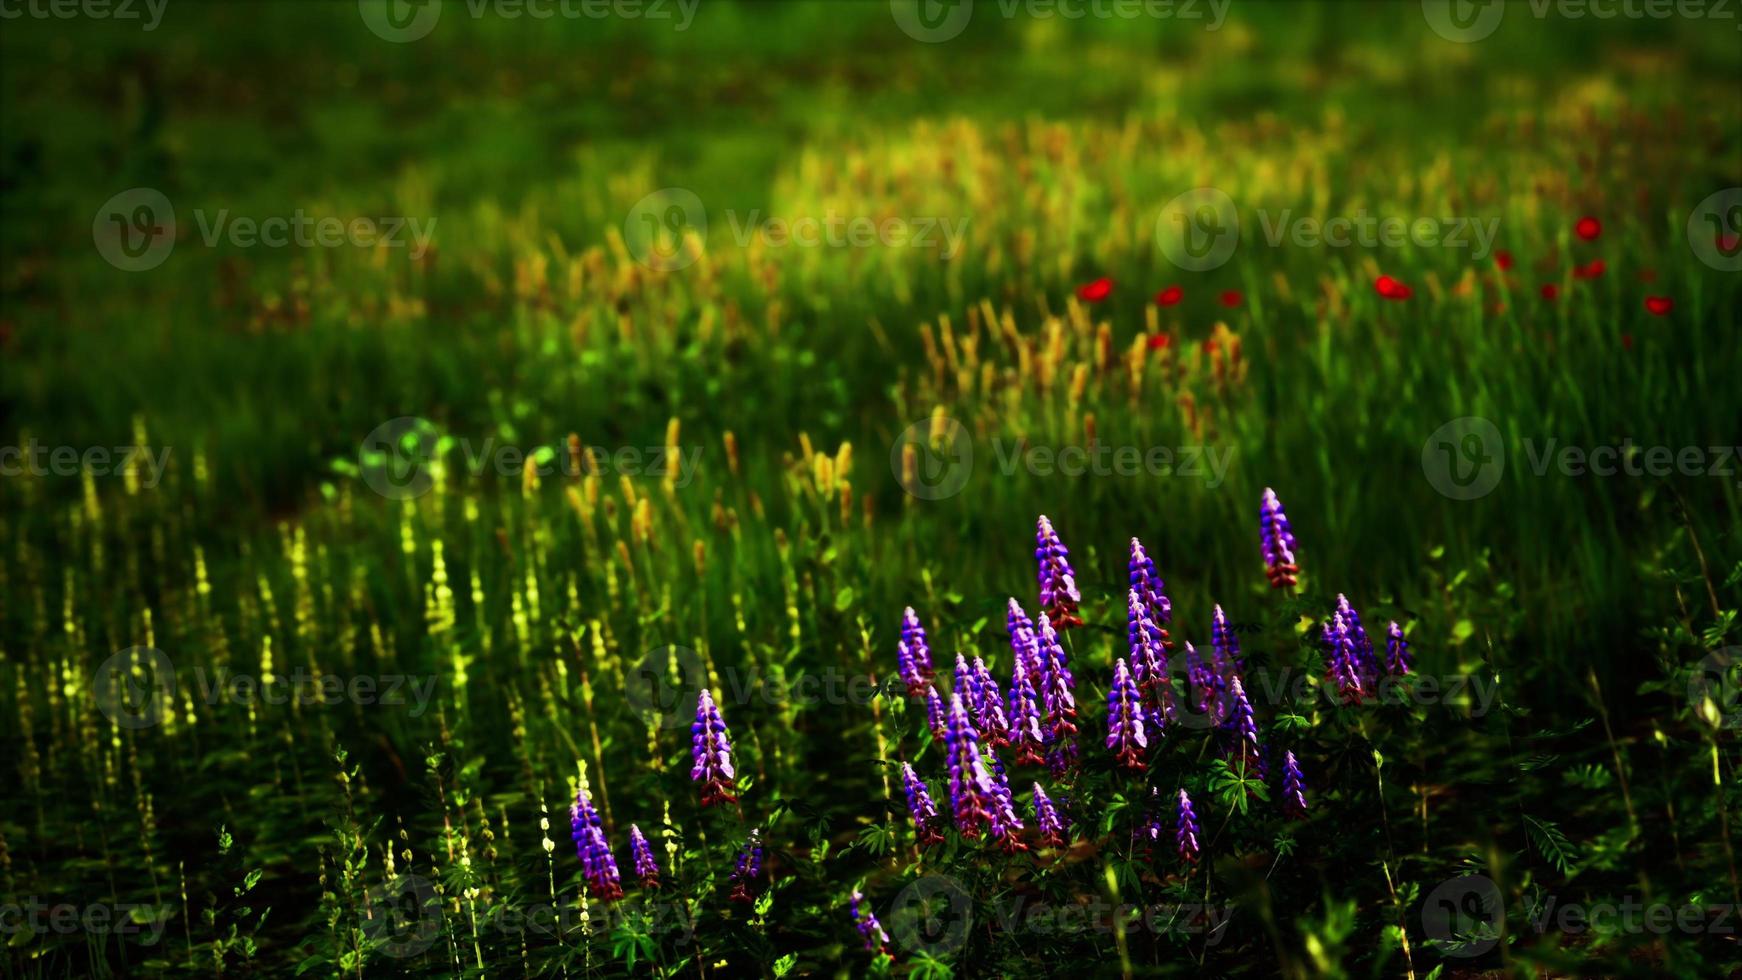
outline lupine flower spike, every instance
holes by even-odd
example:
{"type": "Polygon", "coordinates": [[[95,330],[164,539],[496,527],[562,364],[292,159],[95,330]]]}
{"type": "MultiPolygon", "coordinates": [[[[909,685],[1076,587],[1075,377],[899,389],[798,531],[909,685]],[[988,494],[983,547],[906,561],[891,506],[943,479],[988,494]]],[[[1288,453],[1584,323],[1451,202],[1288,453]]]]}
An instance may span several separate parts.
{"type": "Polygon", "coordinates": [[[1044,762],[1043,752],[1045,740],[1041,724],[1039,697],[1034,687],[1040,675],[1027,669],[1019,657],[1015,663],[1009,698],[1009,720],[1010,726],[1009,743],[1015,747],[1015,763],[1039,765],[1044,762]]]}
{"type": "Polygon", "coordinates": [[[935,686],[928,684],[926,690],[927,714],[928,727],[935,738],[942,739],[945,734],[945,710],[940,696],[935,686]]]}
{"type": "Polygon", "coordinates": [[[960,693],[952,693],[947,720],[946,734],[950,801],[956,827],[963,836],[971,839],[979,836],[981,823],[991,823],[993,811],[998,803],[990,774],[979,752],[977,734],[970,721],[960,693]]]}
{"type": "Polygon", "coordinates": [[[1143,723],[1140,694],[1124,659],[1120,658],[1115,665],[1113,679],[1108,698],[1108,723],[1107,748],[1114,750],[1117,760],[1129,769],[1141,771],[1145,768],[1144,752],[1148,745],[1143,723]]]}
{"type": "Polygon", "coordinates": [[[1262,494],[1260,519],[1262,549],[1267,575],[1273,588],[1292,588],[1297,584],[1299,571],[1295,555],[1297,545],[1280,502],[1272,489],[1266,488],[1262,494]]]}
{"type": "Polygon", "coordinates": [[[987,752],[984,758],[989,767],[994,797],[994,805],[991,811],[991,834],[1008,854],[1028,850],[1019,836],[1024,826],[1014,806],[1014,800],[1003,765],[995,753],[987,752]]]}
{"type": "Polygon", "coordinates": [[[1061,774],[1074,763],[1076,756],[1076,705],[1073,692],[1074,682],[1063,647],[1051,625],[1044,621],[1039,626],[1039,640],[1042,658],[1042,705],[1044,713],[1043,732],[1048,749],[1048,766],[1056,774],[1061,774]]]}
{"type": "Polygon", "coordinates": [[[1037,781],[1033,787],[1033,804],[1042,844],[1054,847],[1064,847],[1068,843],[1065,836],[1066,826],[1055,805],[1037,781]]]}
{"type": "Polygon", "coordinates": [[[1389,674],[1396,676],[1403,676],[1410,673],[1412,666],[1412,657],[1409,652],[1410,645],[1404,637],[1402,628],[1393,620],[1387,627],[1386,656],[1386,669],[1389,674]]]}
{"type": "Polygon", "coordinates": [[[1258,763],[1259,747],[1254,713],[1239,676],[1235,675],[1229,682],[1230,717],[1228,723],[1234,746],[1229,754],[1254,766],[1258,763]]]}
{"type": "Polygon", "coordinates": [[[1337,598],[1337,612],[1341,614],[1348,629],[1355,653],[1356,667],[1364,688],[1370,691],[1374,688],[1382,669],[1372,643],[1362,625],[1358,615],[1342,593],[1337,598]]]}
{"type": "Polygon", "coordinates": [[[1166,808],[1159,789],[1152,787],[1147,805],[1145,809],[1143,822],[1134,833],[1134,839],[1141,843],[1145,854],[1152,856],[1154,845],[1161,840],[1164,830],[1165,812],[1166,808]]]}
{"type": "Polygon", "coordinates": [[[1194,864],[1198,862],[1200,853],[1199,837],[1200,831],[1199,823],[1186,790],[1182,787],[1178,794],[1176,837],[1179,856],[1183,860],[1194,864]]]}
{"type": "Polygon", "coordinates": [[[963,653],[958,652],[955,660],[953,691],[956,695],[960,695],[972,711],[979,703],[979,678],[970,666],[963,653]]]}
{"type": "Polygon", "coordinates": [[[635,872],[643,889],[651,890],[659,888],[659,870],[649,843],[637,825],[632,824],[630,830],[630,842],[635,872]]]}
{"type": "Polygon", "coordinates": [[[1080,603],[1080,595],[1074,582],[1074,575],[1069,562],[1069,554],[1047,517],[1042,514],[1037,521],[1037,544],[1035,553],[1038,569],[1039,605],[1056,631],[1084,624],[1077,611],[1080,603]]]}
{"type": "Polygon", "coordinates": [[[1337,689],[1340,697],[1345,703],[1357,702],[1366,695],[1359,674],[1358,657],[1353,637],[1341,613],[1333,613],[1332,620],[1326,624],[1321,633],[1322,643],[1324,647],[1328,679],[1337,689]]]}
{"type": "Polygon", "coordinates": [[[972,663],[975,697],[973,715],[977,729],[992,747],[1009,745],[1010,726],[1004,711],[1003,695],[991,673],[981,657],[976,656],[972,663]]]}
{"type": "Polygon", "coordinates": [[[942,822],[936,806],[925,783],[917,774],[910,763],[903,762],[902,775],[908,809],[913,822],[920,847],[943,841],[942,822]]]}
{"type": "Polygon", "coordinates": [[[1304,791],[1304,781],[1295,756],[1290,752],[1285,752],[1282,781],[1282,808],[1285,816],[1295,819],[1304,819],[1307,814],[1307,807],[1304,791]]]}
{"type": "Polygon", "coordinates": [[[925,631],[912,607],[907,607],[904,611],[898,650],[900,676],[912,696],[919,696],[926,683],[934,675],[932,657],[925,631]]]}
{"type": "Polygon", "coordinates": [[[1230,676],[1243,674],[1244,667],[1237,635],[1229,624],[1221,607],[1216,605],[1213,611],[1211,635],[1212,640],[1213,662],[1218,676],[1225,682],[1230,676]]]}
{"type": "MultiPolygon", "coordinates": [[[[1150,613],[1150,607],[1142,598],[1138,589],[1134,587],[1128,591],[1128,638],[1133,674],[1150,722],[1159,728],[1169,720],[1171,687],[1163,639],[1158,639],[1150,613]]],[[[1165,630],[1159,634],[1165,639],[1165,630]]]]}
{"type": "Polygon", "coordinates": [[[758,879],[762,876],[763,846],[760,828],[753,829],[739,853],[729,879],[732,889],[729,896],[730,900],[749,903],[755,900],[753,889],[758,888],[758,879]]]}
{"type": "Polygon", "coordinates": [[[692,781],[701,783],[701,802],[704,807],[726,802],[737,802],[733,793],[735,777],[727,728],[709,690],[703,688],[699,694],[695,721],[692,726],[692,781]]]}
{"type": "Polygon", "coordinates": [[[584,789],[580,789],[571,810],[571,836],[575,843],[589,892],[596,898],[605,901],[612,901],[622,897],[619,871],[602,829],[599,817],[584,789]]]}
{"type": "Polygon", "coordinates": [[[1145,606],[1151,625],[1152,634],[1164,651],[1171,649],[1171,643],[1166,626],[1171,623],[1171,602],[1165,593],[1165,584],[1158,574],[1154,563],[1139,540],[1133,536],[1130,542],[1130,555],[1128,565],[1130,589],[1138,594],[1145,606]]]}
{"type": "Polygon", "coordinates": [[[861,904],[864,896],[856,888],[851,895],[851,912],[855,926],[863,938],[865,950],[882,954],[888,952],[889,936],[876,917],[874,911],[867,907],[862,909],[861,904]]]}
{"type": "Polygon", "coordinates": [[[1194,711],[1208,717],[1212,724],[1221,724],[1225,715],[1223,699],[1218,696],[1219,682],[1211,667],[1205,663],[1189,640],[1185,643],[1186,673],[1194,711]]]}
{"type": "Polygon", "coordinates": [[[1040,652],[1036,632],[1032,622],[1015,598],[1009,598],[1007,610],[1007,626],[1017,666],[1034,678],[1038,678],[1041,666],[1040,652]]]}

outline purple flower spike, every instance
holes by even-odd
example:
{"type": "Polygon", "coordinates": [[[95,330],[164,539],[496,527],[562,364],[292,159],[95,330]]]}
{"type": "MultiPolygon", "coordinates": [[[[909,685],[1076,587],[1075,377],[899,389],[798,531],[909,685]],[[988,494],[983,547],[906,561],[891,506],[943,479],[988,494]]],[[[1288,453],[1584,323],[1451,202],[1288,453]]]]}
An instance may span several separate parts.
{"type": "Polygon", "coordinates": [[[1033,804],[1042,844],[1054,847],[1063,847],[1067,846],[1066,833],[1066,825],[1053,802],[1037,781],[1033,787],[1033,804]]]}
{"type": "Polygon", "coordinates": [[[851,895],[851,913],[856,928],[863,938],[865,950],[881,954],[886,953],[890,938],[876,917],[874,911],[868,908],[861,909],[862,893],[855,889],[851,895]]]}
{"type": "Polygon", "coordinates": [[[692,781],[702,783],[701,802],[704,807],[726,802],[737,802],[733,793],[735,777],[727,728],[709,690],[704,687],[699,694],[695,721],[692,726],[692,781]]]}
{"type": "Polygon", "coordinates": [[[994,753],[988,752],[984,758],[989,766],[994,798],[994,805],[991,811],[991,834],[1008,854],[1028,850],[1027,845],[1021,841],[1020,836],[1024,826],[1014,806],[1014,800],[1002,763],[994,753]]]}
{"type": "Polygon", "coordinates": [[[623,896],[618,868],[603,831],[598,814],[585,791],[581,788],[571,809],[571,835],[577,850],[589,891],[594,897],[604,901],[613,901],[623,896]]]}
{"type": "Polygon", "coordinates": [[[934,672],[932,657],[925,631],[912,607],[907,607],[904,611],[898,650],[900,676],[912,696],[917,697],[934,672]]]}
{"type": "Polygon", "coordinates": [[[651,890],[659,888],[659,870],[649,843],[637,825],[632,824],[630,830],[630,842],[635,872],[643,889],[651,890]]]}
{"type": "Polygon", "coordinates": [[[1134,587],[1128,591],[1128,644],[1133,674],[1152,723],[1159,727],[1166,722],[1162,689],[1170,685],[1166,656],[1165,631],[1160,631],[1159,639],[1147,604],[1143,600],[1139,591],[1134,587]]]}
{"type": "Polygon", "coordinates": [[[1362,625],[1358,615],[1342,593],[1337,598],[1337,612],[1342,615],[1354,646],[1357,674],[1361,678],[1364,689],[1373,690],[1382,671],[1372,643],[1362,625]]]}
{"type": "Polygon", "coordinates": [[[1219,725],[1225,720],[1226,709],[1223,698],[1218,696],[1221,688],[1219,680],[1211,667],[1205,663],[1193,645],[1189,641],[1185,643],[1186,673],[1193,711],[1207,716],[1212,724],[1219,725]]]}
{"type": "Polygon", "coordinates": [[[1015,763],[1038,765],[1044,763],[1043,750],[1046,743],[1042,727],[1039,698],[1035,689],[1035,681],[1039,676],[1038,672],[1029,672],[1019,658],[1014,667],[1009,699],[1010,745],[1015,747],[1015,763]]]}
{"type": "Polygon", "coordinates": [[[1410,645],[1404,637],[1402,628],[1393,620],[1387,627],[1386,656],[1386,672],[1395,676],[1403,676],[1410,673],[1413,663],[1413,659],[1409,651],[1410,645]]]}
{"type": "Polygon", "coordinates": [[[749,903],[755,901],[755,890],[759,890],[759,880],[762,870],[763,846],[760,828],[753,829],[739,853],[729,879],[732,889],[729,895],[730,900],[749,903]]]}
{"type": "Polygon", "coordinates": [[[928,683],[926,689],[927,715],[928,727],[935,738],[942,739],[945,735],[945,710],[940,696],[937,691],[936,687],[928,683]]]}
{"type": "Polygon", "coordinates": [[[918,776],[911,764],[903,762],[902,776],[908,809],[916,831],[920,848],[943,841],[942,822],[935,804],[924,781],[918,776]]]}
{"type": "Polygon", "coordinates": [[[1143,725],[1140,694],[1125,661],[1122,657],[1116,662],[1112,684],[1108,697],[1108,732],[1106,744],[1109,749],[1113,749],[1119,762],[1130,769],[1141,771],[1146,767],[1143,755],[1148,745],[1143,725]]]}
{"type": "Polygon", "coordinates": [[[1216,605],[1213,612],[1211,633],[1212,641],[1212,656],[1217,676],[1226,681],[1230,676],[1243,674],[1244,666],[1236,633],[1230,626],[1221,607],[1216,605]]]}
{"type": "Polygon", "coordinates": [[[1346,622],[1340,613],[1334,613],[1331,621],[1322,630],[1321,637],[1325,652],[1328,681],[1337,688],[1340,699],[1346,703],[1360,702],[1366,694],[1361,681],[1356,646],[1346,622]]]}
{"type": "Polygon", "coordinates": [[[1038,678],[1041,666],[1041,659],[1036,632],[1032,622],[1015,598],[1010,598],[1008,602],[1007,626],[1018,669],[1038,678]]]}
{"type": "Polygon", "coordinates": [[[1260,519],[1262,551],[1267,575],[1273,588],[1292,588],[1297,584],[1299,571],[1295,555],[1297,545],[1281,503],[1272,489],[1266,488],[1262,494],[1260,519]]]}
{"type": "Polygon", "coordinates": [[[978,676],[973,670],[963,654],[958,652],[956,656],[953,690],[955,694],[960,695],[971,709],[979,704],[980,698],[978,676]]]}
{"type": "Polygon", "coordinates": [[[1146,855],[1152,855],[1155,843],[1161,840],[1164,832],[1165,808],[1159,789],[1152,787],[1147,805],[1144,810],[1143,821],[1134,832],[1134,839],[1143,845],[1143,850],[1146,855]]]}
{"type": "Polygon", "coordinates": [[[1047,517],[1043,515],[1038,518],[1035,557],[1038,565],[1039,605],[1056,631],[1084,624],[1077,611],[1081,598],[1074,581],[1074,574],[1069,563],[1069,554],[1047,517]]]}
{"type": "Polygon", "coordinates": [[[1003,695],[991,673],[980,656],[976,656],[972,664],[974,700],[973,714],[976,726],[992,747],[1009,745],[1010,725],[1004,712],[1003,695]]]}
{"type": "Polygon", "coordinates": [[[978,734],[970,722],[960,693],[952,693],[949,707],[946,736],[950,781],[949,786],[951,806],[957,829],[966,838],[977,838],[981,832],[980,823],[992,823],[993,812],[997,805],[996,790],[978,747],[978,734]]]}
{"type": "Polygon", "coordinates": [[[1200,831],[1199,823],[1186,790],[1182,788],[1178,794],[1176,837],[1179,856],[1183,860],[1194,864],[1198,862],[1200,853],[1199,837],[1200,831]]]}
{"type": "Polygon", "coordinates": [[[1229,680],[1230,717],[1228,723],[1234,743],[1230,755],[1251,764],[1257,764],[1259,747],[1254,713],[1240,677],[1236,675],[1229,680]]]}
{"type": "Polygon", "coordinates": [[[1283,789],[1281,802],[1284,815],[1294,819],[1304,819],[1307,814],[1307,805],[1304,793],[1304,781],[1295,756],[1290,752],[1285,752],[1282,782],[1283,789]]]}
{"type": "Polygon", "coordinates": [[[1042,705],[1044,713],[1043,733],[1048,747],[1048,766],[1056,774],[1061,774],[1073,764],[1076,758],[1077,710],[1073,692],[1074,682],[1063,647],[1051,625],[1043,620],[1039,627],[1039,641],[1042,658],[1042,705]]]}
{"type": "Polygon", "coordinates": [[[1165,584],[1158,574],[1155,565],[1138,538],[1133,537],[1130,542],[1130,556],[1128,564],[1130,589],[1140,596],[1146,608],[1154,637],[1164,650],[1172,648],[1165,626],[1171,622],[1171,602],[1165,593],[1165,584]]]}

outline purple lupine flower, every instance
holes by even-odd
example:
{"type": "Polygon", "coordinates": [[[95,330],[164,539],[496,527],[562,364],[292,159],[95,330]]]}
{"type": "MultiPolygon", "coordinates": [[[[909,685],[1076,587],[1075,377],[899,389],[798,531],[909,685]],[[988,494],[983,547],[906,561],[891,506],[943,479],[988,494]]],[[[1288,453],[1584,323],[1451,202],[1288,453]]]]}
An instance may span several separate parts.
{"type": "Polygon", "coordinates": [[[1413,659],[1409,651],[1410,645],[1404,637],[1403,630],[1396,621],[1390,621],[1387,630],[1386,653],[1386,672],[1395,676],[1403,676],[1409,674],[1412,668],[1413,659]]]}
{"type": "Polygon", "coordinates": [[[1178,794],[1176,837],[1178,852],[1181,859],[1194,864],[1198,862],[1200,851],[1199,837],[1200,827],[1189,797],[1185,789],[1181,788],[1178,794]]]}
{"type": "Polygon", "coordinates": [[[1364,688],[1370,690],[1374,688],[1382,670],[1372,643],[1362,625],[1359,616],[1343,594],[1337,594],[1337,612],[1341,614],[1348,628],[1355,654],[1355,663],[1364,688]]]}
{"type": "Polygon", "coordinates": [[[649,843],[637,825],[632,824],[630,830],[630,840],[634,869],[642,888],[650,890],[659,888],[659,870],[649,843]]]}
{"type": "Polygon", "coordinates": [[[1039,626],[1039,642],[1042,659],[1042,703],[1044,714],[1043,732],[1048,748],[1048,766],[1056,774],[1061,774],[1073,764],[1076,757],[1077,711],[1073,693],[1074,679],[1069,669],[1066,655],[1051,624],[1044,620],[1039,626]]]}
{"type": "Polygon", "coordinates": [[[760,827],[752,830],[738,855],[734,868],[729,877],[732,890],[729,896],[730,900],[747,903],[756,900],[752,889],[757,889],[762,870],[763,846],[760,827]]]}
{"type": "Polygon", "coordinates": [[[1055,805],[1038,782],[1033,784],[1033,804],[1042,844],[1054,847],[1064,847],[1068,843],[1065,836],[1066,825],[1055,805]]]}
{"type": "Polygon", "coordinates": [[[1234,675],[1229,682],[1229,699],[1230,707],[1228,725],[1233,744],[1229,754],[1237,759],[1257,763],[1259,747],[1254,713],[1239,675],[1234,675]]]}
{"type": "Polygon", "coordinates": [[[1035,557],[1038,565],[1039,605],[1056,631],[1084,624],[1077,611],[1081,598],[1074,581],[1074,574],[1069,563],[1069,554],[1047,517],[1043,514],[1038,518],[1035,557]]]}
{"type": "Polygon", "coordinates": [[[863,938],[865,950],[880,953],[886,953],[890,938],[870,908],[861,909],[862,893],[856,889],[851,894],[851,912],[855,927],[863,938]]]}
{"type": "Polygon", "coordinates": [[[692,781],[702,783],[701,802],[704,807],[738,800],[733,793],[735,774],[732,762],[728,730],[709,690],[704,687],[699,694],[695,721],[692,725],[692,781]]]}
{"type": "Polygon", "coordinates": [[[1292,751],[1285,752],[1282,779],[1282,808],[1285,815],[1295,819],[1304,819],[1307,814],[1307,805],[1304,793],[1304,780],[1292,751]]]}
{"type": "Polygon", "coordinates": [[[952,692],[946,730],[950,801],[957,829],[966,838],[979,837],[981,822],[990,823],[997,802],[995,789],[978,747],[978,734],[972,726],[960,694],[952,692]]]}
{"type": "Polygon", "coordinates": [[[1213,725],[1220,725],[1225,719],[1225,708],[1219,695],[1221,687],[1219,680],[1212,668],[1206,664],[1193,645],[1188,640],[1185,644],[1186,673],[1193,712],[1206,716],[1213,725]]]}
{"type": "Polygon", "coordinates": [[[1123,657],[1116,662],[1111,686],[1108,697],[1108,734],[1106,740],[1107,747],[1114,750],[1117,760],[1126,767],[1140,771],[1145,768],[1144,751],[1149,746],[1144,729],[1140,694],[1123,657]]]}
{"type": "Polygon", "coordinates": [[[942,739],[945,734],[945,710],[940,696],[935,686],[928,683],[926,689],[927,715],[928,727],[935,738],[942,739]]]}
{"type": "Polygon", "coordinates": [[[1151,630],[1156,640],[1164,650],[1169,649],[1171,645],[1166,627],[1171,621],[1171,601],[1165,593],[1165,584],[1158,574],[1155,565],[1138,538],[1133,537],[1130,542],[1130,555],[1128,565],[1130,589],[1141,597],[1151,623],[1151,630]]]}
{"type": "Polygon", "coordinates": [[[604,834],[599,817],[584,789],[580,789],[571,810],[571,837],[575,844],[589,891],[594,897],[604,901],[613,901],[623,896],[617,865],[604,834]]]}
{"type": "Polygon", "coordinates": [[[909,606],[904,609],[898,651],[900,676],[911,695],[917,697],[934,672],[932,657],[925,631],[913,608],[909,606]]]}
{"type": "Polygon", "coordinates": [[[1045,738],[1042,728],[1039,698],[1035,689],[1035,682],[1039,675],[1025,667],[1019,657],[1014,665],[1009,698],[1009,718],[1010,727],[1009,742],[1015,749],[1015,763],[1039,765],[1044,762],[1043,753],[1045,738]]]}
{"type": "Polygon", "coordinates": [[[1036,632],[1032,622],[1015,598],[1009,598],[1007,612],[1007,626],[1017,666],[1032,677],[1038,678],[1041,666],[1041,660],[1036,632]]]}
{"type": "Polygon", "coordinates": [[[1133,673],[1150,723],[1160,728],[1170,720],[1171,684],[1163,639],[1158,639],[1148,606],[1136,587],[1128,591],[1128,643],[1133,673]]]}
{"type": "Polygon", "coordinates": [[[1014,800],[1003,765],[995,753],[988,751],[985,756],[991,778],[995,805],[991,809],[991,834],[1008,854],[1028,850],[1027,845],[1022,842],[1019,835],[1025,827],[1014,806],[1014,800]]]}
{"type": "Polygon", "coordinates": [[[1328,681],[1335,686],[1341,699],[1346,703],[1359,702],[1366,694],[1361,682],[1354,642],[1347,625],[1340,613],[1333,613],[1332,619],[1322,630],[1321,637],[1325,650],[1328,681]]]}
{"type": "Polygon", "coordinates": [[[1262,551],[1267,575],[1273,588],[1292,588],[1297,584],[1299,571],[1295,555],[1297,545],[1281,503],[1272,489],[1266,488],[1262,494],[1260,519],[1262,551]]]}
{"type": "Polygon", "coordinates": [[[908,809],[915,828],[918,846],[922,847],[945,840],[941,831],[941,820],[936,806],[925,783],[917,774],[910,763],[904,762],[902,768],[902,776],[908,809]]]}
{"type": "Polygon", "coordinates": [[[953,689],[954,693],[961,695],[971,711],[980,702],[978,677],[967,661],[963,653],[958,652],[956,656],[953,689]]]}
{"type": "Polygon", "coordinates": [[[1142,843],[1145,854],[1152,855],[1154,846],[1162,837],[1164,832],[1165,808],[1159,789],[1152,787],[1147,804],[1144,809],[1142,822],[1133,832],[1133,839],[1142,843]]]}
{"type": "Polygon", "coordinates": [[[1237,636],[1229,624],[1221,607],[1216,604],[1213,611],[1211,635],[1212,641],[1212,657],[1217,675],[1225,682],[1230,675],[1243,674],[1244,666],[1237,636]]]}
{"type": "Polygon", "coordinates": [[[974,698],[973,715],[976,726],[991,747],[1009,745],[1010,725],[1004,712],[1003,695],[982,658],[977,655],[972,662],[973,688],[974,698]]]}

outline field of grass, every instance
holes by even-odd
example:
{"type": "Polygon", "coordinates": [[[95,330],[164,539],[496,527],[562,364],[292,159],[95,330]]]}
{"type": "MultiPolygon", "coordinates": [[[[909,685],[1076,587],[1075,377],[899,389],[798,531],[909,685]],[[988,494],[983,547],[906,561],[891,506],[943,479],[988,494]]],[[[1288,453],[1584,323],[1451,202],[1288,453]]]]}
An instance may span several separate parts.
{"type": "Polygon", "coordinates": [[[917,41],[891,3],[812,0],[551,6],[445,1],[427,34],[408,39],[367,2],[169,2],[152,21],[0,2],[0,776],[0,977],[133,976],[1741,976],[1742,562],[1742,14],[1592,17],[1547,2],[1511,2],[1493,33],[1456,41],[1420,2],[1060,5],[980,0],[959,36],[917,41]],[[1043,514],[1069,551],[1081,626],[1035,556],[1043,514]],[[705,690],[728,729],[733,772],[719,776],[690,730],[705,690]],[[1025,656],[1032,658],[1045,766],[1012,741],[1025,656]],[[1286,507],[1298,577],[1266,567],[1264,491],[1286,507]],[[1131,539],[1152,557],[1172,609],[1132,596],[1131,539]],[[909,607],[926,632],[936,676],[903,678],[909,607]],[[904,765],[928,787],[939,823],[913,818],[904,765]],[[255,231],[305,218],[310,239],[274,247],[255,231]],[[923,692],[965,708],[936,735],[923,692]],[[975,699],[978,655],[1000,694],[975,699]],[[632,825],[660,873],[643,881],[632,825]],[[1041,827],[1047,797],[1068,826],[1041,827]]]}

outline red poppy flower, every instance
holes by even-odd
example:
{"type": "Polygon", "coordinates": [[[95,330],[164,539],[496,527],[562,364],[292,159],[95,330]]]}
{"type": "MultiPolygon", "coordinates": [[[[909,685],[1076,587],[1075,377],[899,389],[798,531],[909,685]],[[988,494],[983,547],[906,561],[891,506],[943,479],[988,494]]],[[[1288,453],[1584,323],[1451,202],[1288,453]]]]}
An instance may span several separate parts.
{"type": "Polygon", "coordinates": [[[1221,302],[1225,307],[1234,308],[1240,306],[1243,301],[1242,293],[1236,290],[1229,290],[1222,293],[1220,297],[1221,302]]]}
{"type": "Polygon", "coordinates": [[[1111,294],[1114,284],[1111,279],[1103,277],[1077,288],[1077,296],[1086,303],[1098,303],[1104,300],[1111,294]]]}
{"type": "Polygon", "coordinates": [[[1601,223],[1594,217],[1587,216],[1579,219],[1575,226],[1575,232],[1579,238],[1588,241],[1593,241],[1600,236],[1602,228],[1601,223]]]}
{"type": "Polygon", "coordinates": [[[1658,296],[1648,296],[1645,300],[1645,308],[1652,314],[1660,317],[1668,315],[1674,309],[1674,302],[1670,297],[1658,296]]]}
{"type": "Polygon", "coordinates": [[[1396,301],[1409,299],[1413,294],[1412,288],[1387,275],[1381,275],[1375,282],[1375,291],[1383,298],[1396,301]]]}
{"type": "Polygon", "coordinates": [[[1183,289],[1177,285],[1171,285],[1156,294],[1155,301],[1158,306],[1166,307],[1178,304],[1183,299],[1183,289]]]}
{"type": "Polygon", "coordinates": [[[1607,266],[1603,259],[1595,259],[1586,265],[1575,267],[1573,274],[1576,279],[1593,280],[1602,276],[1607,266]]]}
{"type": "Polygon", "coordinates": [[[1499,268],[1504,271],[1513,269],[1514,264],[1514,260],[1512,255],[1509,251],[1501,250],[1495,253],[1495,261],[1499,268]]]}
{"type": "Polygon", "coordinates": [[[1169,348],[1172,342],[1171,334],[1165,333],[1161,333],[1150,336],[1147,341],[1147,347],[1151,350],[1161,350],[1169,348]]]}
{"type": "Polygon", "coordinates": [[[1544,284],[1541,288],[1541,294],[1542,298],[1550,302],[1555,301],[1558,297],[1559,290],[1556,284],[1544,284]]]}

